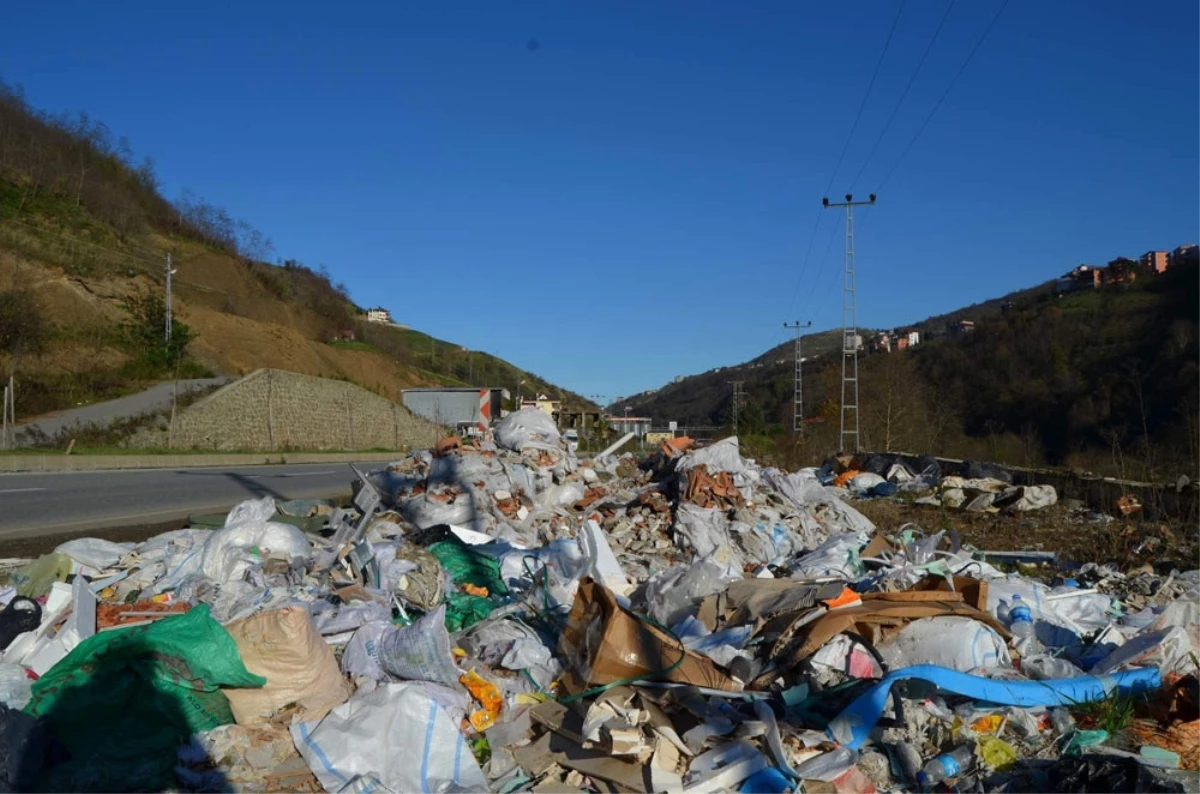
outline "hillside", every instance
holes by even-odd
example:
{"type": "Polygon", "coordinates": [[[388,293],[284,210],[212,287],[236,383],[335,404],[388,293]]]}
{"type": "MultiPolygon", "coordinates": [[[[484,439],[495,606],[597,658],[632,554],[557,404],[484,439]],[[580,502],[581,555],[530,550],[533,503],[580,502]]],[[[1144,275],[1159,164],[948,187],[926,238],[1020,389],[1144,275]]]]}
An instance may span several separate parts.
{"type": "Polygon", "coordinates": [[[0,372],[7,376],[16,359],[16,419],[114,397],[176,375],[243,374],[265,367],[351,381],[395,401],[403,388],[434,385],[496,385],[515,390],[518,379],[526,379],[525,391],[546,391],[573,406],[590,405],[587,400],[486,353],[468,353],[458,344],[399,327],[368,323],[343,286],[333,284],[327,272],[293,260],[271,265],[272,243],[249,224],[234,220],[220,207],[188,195],[173,203],[161,195],[151,160],[135,164],[127,143],[85,115],[52,117],[34,110],[18,91],[0,83],[0,372]],[[169,253],[176,271],[173,279],[175,339],[191,340],[179,357],[154,348],[164,326],[165,262],[169,253]],[[143,309],[135,319],[131,304],[143,309]]]}
{"type": "MultiPolygon", "coordinates": [[[[675,420],[682,426],[712,426],[727,423],[732,393],[731,380],[745,380],[746,401],[753,413],[757,407],[775,406],[780,409],[771,414],[771,421],[790,425],[790,413],[786,422],[779,413],[785,407],[790,412],[794,373],[794,341],[787,341],[742,364],[717,368],[667,384],[658,389],[625,398],[609,407],[612,413],[620,415],[628,405],[633,415],[653,417],[655,427],[675,420]]],[[[832,330],[803,336],[804,375],[814,379],[827,360],[841,348],[841,330],[832,330]]]]}
{"type": "MultiPolygon", "coordinates": [[[[1200,382],[1197,308],[1200,303],[1200,277],[1194,262],[1128,283],[1055,297],[1052,285],[1026,290],[913,325],[918,328],[944,328],[946,321],[971,318],[977,329],[963,336],[931,339],[906,352],[860,354],[862,447],[873,450],[899,450],[1000,461],[1016,465],[1067,465],[1119,477],[1174,480],[1181,472],[1196,478],[1200,464],[1197,416],[1200,410],[1200,382]]],[[[791,360],[783,348],[774,348],[764,358],[788,357],[786,364],[746,365],[691,377],[629,402],[633,414],[649,414],[659,423],[672,419],[699,424],[729,424],[732,393],[727,380],[745,379],[746,400],[740,415],[742,434],[755,437],[756,451],[813,462],[838,447],[840,359],[836,352],[805,369],[806,443],[797,448],[789,434],[792,407],[791,360]]]]}

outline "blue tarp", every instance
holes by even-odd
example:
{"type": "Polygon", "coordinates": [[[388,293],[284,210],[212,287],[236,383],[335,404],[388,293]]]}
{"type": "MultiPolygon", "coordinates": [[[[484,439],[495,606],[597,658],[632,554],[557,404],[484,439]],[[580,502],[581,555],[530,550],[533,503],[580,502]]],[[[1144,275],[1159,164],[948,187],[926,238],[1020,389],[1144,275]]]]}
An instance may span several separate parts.
{"type": "Polygon", "coordinates": [[[1044,680],[997,680],[971,675],[936,665],[916,665],[891,672],[847,706],[831,723],[827,732],[832,739],[851,749],[858,749],[866,740],[885,710],[892,685],[900,680],[919,679],[935,684],[939,689],[990,703],[1023,707],[1063,706],[1103,699],[1116,692],[1127,693],[1156,689],[1161,686],[1161,675],[1155,668],[1129,670],[1101,676],[1084,676],[1066,679],[1044,680]]]}

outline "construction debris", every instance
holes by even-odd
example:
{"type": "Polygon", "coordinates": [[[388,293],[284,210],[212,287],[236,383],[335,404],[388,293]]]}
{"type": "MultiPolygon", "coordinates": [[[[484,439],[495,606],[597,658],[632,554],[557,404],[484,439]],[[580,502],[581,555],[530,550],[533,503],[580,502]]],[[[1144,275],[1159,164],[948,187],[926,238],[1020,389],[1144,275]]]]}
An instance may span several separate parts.
{"type": "Polygon", "coordinates": [[[981,791],[1195,791],[1200,746],[1196,658],[1200,650],[1200,571],[1126,572],[1096,565],[1036,578],[1000,571],[1000,559],[918,526],[877,528],[840,496],[923,491],[946,508],[1026,511],[1055,503],[1053,488],[1013,485],[985,466],[947,476],[917,461],[841,459],[821,469],[781,472],[742,457],[736,437],[698,448],[689,438],[666,441],[645,460],[611,452],[582,460],[543,413],[527,408],[498,421],[493,436],[466,443],[454,436],[378,471],[356,473],[353,507],[255,500],[238,506],[216,526],[177,529],[136,545],[73,541],[39,560],[15,561],[0,577],[0,727],[25,749],[0,772],[50,790],[444,791],[825,792],[918,791],[924,783],[981,791]],[[1034,631],[1009,631],[1027,612],[1034,631]],[[37,741],[26,714],[48,733],[37,741]]]}

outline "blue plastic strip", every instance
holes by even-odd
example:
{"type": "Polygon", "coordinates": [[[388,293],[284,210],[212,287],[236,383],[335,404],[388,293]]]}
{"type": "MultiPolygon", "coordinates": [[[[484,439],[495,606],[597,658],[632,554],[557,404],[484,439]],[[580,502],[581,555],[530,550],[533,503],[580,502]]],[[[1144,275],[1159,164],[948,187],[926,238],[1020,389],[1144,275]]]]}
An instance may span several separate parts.
{"type": "Polygon", "coordinates": [[[302,740],[311,750],[325,770],[337,778],[343,785],[348,783],[349,781],[331,762],[319,744],[313,741],[306,723],[299,723],[299,730],[302,740]]]}
{"type": "Polygon", "coordinates": [[[1018,681],[990,679],[971,675],[936,665],[917,665],[891,672],[847,706],[830,724],[827,733],[832,739],[852,749],[859,749],[867,739],[886,708],[891,687],[897,681],[916,678],[927,681],[946,691],[995,704],[1028,707],[1070,705],[1103,699],[1115,691],[1126,693],[1156,689],[1161,686],[1161,676],[1157,669],[1152,668],[1123,671],[1104,676],[1084,676],[1066,679],[1036,681],[1024,680],[1018,681]]]}
{"type": "Polygon", "coordinates": [[[432,748],[432,742],[438,706],[435,701],[431,701],[429,714],[427,720],[427,727],[420,771],[420,775],[422,790],[425,794],[429,794],[431,790],[428,778],[430,755],[432,748]]]}

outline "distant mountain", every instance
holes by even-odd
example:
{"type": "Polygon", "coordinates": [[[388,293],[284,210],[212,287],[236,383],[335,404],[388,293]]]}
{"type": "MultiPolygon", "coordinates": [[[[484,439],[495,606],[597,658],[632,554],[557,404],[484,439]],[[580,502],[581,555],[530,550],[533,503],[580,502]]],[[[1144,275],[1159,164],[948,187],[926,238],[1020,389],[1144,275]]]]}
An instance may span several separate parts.
{"type": "MultiPolygon", "coordinates": [[[[1200,278],[1194,258],[1158,274],[1140,273],[1133,283],[1113,284],[1059,295],[1053,281],[905,326],[921,332],[922,342],[910,350],[889,353],[864,350],[859,357],[861,445],[864,449],[932,453],[1028,465],[1069,465],[1126,478],[1200,477],[1200,388],[1198,307],[1200,303],[1200,278]],[[972,331],[948,335],[945,330],[965,319],[975,323],[972,331]]],[[[762,449],[793,453],[799,448],[792,442],[793,364],[790,343],[778,346],[744,364],[695,375],[613,406],[614,411],[651,416],[657,426],[673,419],[684,425],[731,425],[733,380],[744,380],[745,401],[739,411],[739,433],[762,449]]],[[[805,352],[813,351],[814,359],[804,365],[806,435],[802,458],[809,463],[838,448],[841,393],[840,330],[805,337],[805,352]]]]}
{"type": "MultiPolygon", "coordinates": [[[[621,415],[630,406],[632,415],[652,417],[655,425],[665,425],[670,421],[677,421],[680,426],[710,426],[723,424],[731,401],[732,387],[730,381],[743,380],[748,400],[757,403],[777,403],[791,392],[794,376],[794,340],[781,344],[742,364],[720,367],[667,384],[660,388],[626,398],[608,407],[613,414],[621,415]]],[[[840,329],[802,336],[805,376],[815,375],[818,370],[841,347],[841,333],[840,329]]]]}

